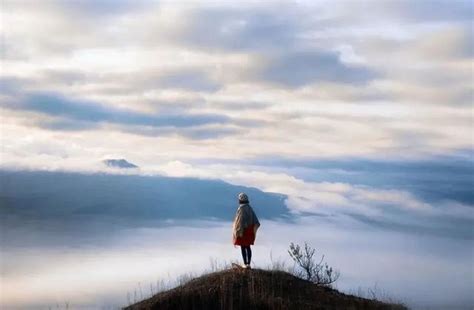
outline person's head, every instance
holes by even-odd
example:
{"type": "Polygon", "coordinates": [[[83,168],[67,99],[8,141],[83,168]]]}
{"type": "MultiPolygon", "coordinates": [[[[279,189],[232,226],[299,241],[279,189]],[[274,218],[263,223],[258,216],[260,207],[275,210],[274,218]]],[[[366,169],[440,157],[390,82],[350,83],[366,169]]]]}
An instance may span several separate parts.
{"type": "Polygon", "coordinates": [[[243,192],[239,194],[238,197],[239,203],[249,203],[249,201],[248,196],[244,193],[243,192]]]}

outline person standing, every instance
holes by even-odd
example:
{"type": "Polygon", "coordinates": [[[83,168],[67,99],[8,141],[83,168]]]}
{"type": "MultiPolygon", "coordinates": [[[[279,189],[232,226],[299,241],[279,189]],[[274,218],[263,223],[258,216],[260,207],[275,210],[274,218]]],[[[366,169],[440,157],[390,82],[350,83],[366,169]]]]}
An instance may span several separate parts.
{"type": "Polygon", "coordinates": [[[239,207],[238,207],[233,223],[233,244],[236,246],[240,246],[244,263],[243,268],[250,268],[251,260],[252,256],[251,245],[254,245],[255,240],[257,231],[260,226],[259,221],[255,213],[250,205],[248,196],[244,193],[240,193],[238,196],[239,207]]]}

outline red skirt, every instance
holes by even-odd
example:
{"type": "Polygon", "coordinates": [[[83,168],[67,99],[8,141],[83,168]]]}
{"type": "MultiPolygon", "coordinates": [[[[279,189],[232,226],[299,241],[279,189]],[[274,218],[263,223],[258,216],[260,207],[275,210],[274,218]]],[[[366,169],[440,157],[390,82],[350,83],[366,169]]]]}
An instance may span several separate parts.
{"type": "Polygon", "coordinates": [[[255,237],[254,225],[251,225],[245,229],[243,233],[243,236],[239,237],[237,237],[234,241],[234,245],[246,246],[253,245],[255,240],[256,235],[255,237]]]}

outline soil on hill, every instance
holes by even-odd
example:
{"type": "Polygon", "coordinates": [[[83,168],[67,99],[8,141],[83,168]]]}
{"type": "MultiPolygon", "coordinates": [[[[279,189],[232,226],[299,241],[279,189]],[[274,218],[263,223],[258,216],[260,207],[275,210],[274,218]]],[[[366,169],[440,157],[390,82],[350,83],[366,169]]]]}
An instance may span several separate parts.
{"type": "Polygon", "coordinates": [[[379,310],[392,309],[396,310],[407,309],[403,306],[385,303],[344,294],[330,288],[318,286],[308,281],[303,280],[283,271],[272,271],[256,269],[248,270],[238,270],[231,269],[205,275],[194,279],[183,285],[167,291],[159,293],[150,298],[124,308],[128,310],[137,309],[223,309],[227,310],[248,309],[279,309],[283,310],[290,309],[334,310],[338,309],[351,310],[368,310],[375,309],[379,310]]]}

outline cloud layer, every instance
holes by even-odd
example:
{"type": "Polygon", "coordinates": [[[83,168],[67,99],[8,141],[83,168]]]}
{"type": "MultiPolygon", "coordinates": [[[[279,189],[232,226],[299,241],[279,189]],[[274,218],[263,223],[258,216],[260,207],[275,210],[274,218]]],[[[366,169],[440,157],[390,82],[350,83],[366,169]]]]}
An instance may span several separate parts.
{"type": "MultiPolygon", "coordinates": [[[[341,221],[355,222],[369,231],[376,229],[389,233],[449,239],[441,245],[447,254],[451,249],[449,242],[471,242],[473,238],[473,161],[472,70],[473,60],[472,3],[468,1],[327,1],[271,2],[245,1],[236,5],[229,2],[203,1],[85,1],[2,1],[2,75],[0,79],[1,171],[38,170],[136,175],[135,179],[159,175],[181,178],[193,177],[218,180],[286,195],[287,199],[277,205],[299,218],[311,217],[330,223],[341,221]],[[114,170],[104,165],[103,160],[121,158],[138,165],[139,169],[114,170]]],[[[316,233],[307,227],[299,232],[316,233]]],[[[423,279],[433,279],[428,271],[423,279]]]]}
{"type": "MultiPolygon", "coordinates": [[[[209,140],[217,149],[203,147],[203,153],[212,153],[224,158],[283,155],[314,157],[374,156],[413,157],[447,153],[470,148],[472,141],[464,133],[471,130],[470,106],[472,99],[472,34],[466,14],[467,1],[439,2],[434,7],[428,0],[417,3],[406,1],[368,2],[364,4],[318,3],[278,3],[264,5],[250,2],[238,7],[228,4],[205,3],[139,2],[121,1],[112,5],[109,1],[69,3],[48,0],[31,6],[30,2],[6,1],[2,29],[5,39],[2,86],[2,117],[7,124],[5,129],[12,138],[22,136],[21,130],[27,126],[30,136],[39,142],[42,131],[94,131],[98,134],[119,138],[120,131],[145,136],[158,136],[160,127],[170,127],[162,132],[173,137],[156,142],[167,148],[180,147],[191,153],[192,140],[209,140]],[[21,119],[26,116],[42,120],[26,125],[21,119]],[[253,148],[241,148],[242,143],[251,144],[253,148]],[[104,122],[115,126],[101,126],[104,122]]],[[[85,139],[79,147],[84,150],[94,148],[95,144],[85,139]]],[[[4,156],[13,157],[22,149],[13,149],[4,156]]],[[[64,144],[63,140],[56,135],[55,143],[64,144]]],[[[14,148],[6,138],[3,144],[14,148]]]]}
{"type": "Polygon", "coordinates": [[[251,184],[259,188],[289,195],[287,205],[295,212],[332,214],[337,211],[377,225],[428,226],[432,230],[443,224],[441,218],[457,218],[462,237],[471,236],[460,219],[471,219],[473,199],[469,192],[472,155],[472,86],[473,37],[466,11],[472,5],[466,1],[437,1],[436,6],[429,2],[396,1],[355,3],[266,3],[250,2],[237,6],[227,3],[204,2],[198,3],[81,1],[77,3],[5,1],[4,44],[0,104],[2,120],[2,169],[108,171],[100,161],[109,158],[125,158],[142,168],[138,173],[219,179],[241,185],[251,184]],[[433,221],[426,225],[423,220],[433,217],[433,221]]]}
{"type": "MultiPolygon", "coordinates": [[[[18,244],[29,246],[26,253],[18,247],[3,247],[3,262],[9,272],[2,273],[2,281],[5,285],[3,304],[9,308],[25,309],[61,305],[67,300],[71,307],[81,307],[98,308],[108,306],[122,306],[127,303],[127,293],[139,292],[140,285],[145,296],[150,295],[150,285],[174,285],[177,278],[184,273],[192,272],[198,274],[209,267],[211,258],[220,263],[239,260],[241,250],[233,248],[229,241],[231,222],[192,221],[163,224],[150,221],[147,227],[134,227],[113,221],[90,223],[97,230],[92,230],[76,227],[67,221],[68,230],[64,231],[59,222],[48,226],[48,230],[37,231],[33,234],[29,227],[16,227],[18,244]],[[54,240],[56,244],[45,245],[44,240],[54,240]],[[76,230],[80,233],[71,239],[70,232],[76,230]]],[[[305,217],[291,223],[263,220],[253,252],[253,261],[257,267],[271,266],[272,261],[290,263],[286,250],[290,242],[300,243],[307,241],[318,249],[317,255],[325,254],[325,259],[342,273],[337,289],[349,292],[376,287],[388,292],[389,297],[403,302],[414,308],[435,307],[468,309],[472,302],[470,268],[471,255],[468,241],[420,234],[415,235],[378,229],[368,232],[364,226],[347,220],[334,222],[318,217],[305,217]],[[318,233],[314,233],[315,226],[319,228],[318,233]],[[274,242],[278,234],[279,243],[274,242]],[[446,281],[437,281],[441,277],[446,281]]],[[[41,227],[45,222],[34,222],[41,227]]]]}

